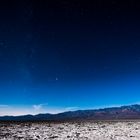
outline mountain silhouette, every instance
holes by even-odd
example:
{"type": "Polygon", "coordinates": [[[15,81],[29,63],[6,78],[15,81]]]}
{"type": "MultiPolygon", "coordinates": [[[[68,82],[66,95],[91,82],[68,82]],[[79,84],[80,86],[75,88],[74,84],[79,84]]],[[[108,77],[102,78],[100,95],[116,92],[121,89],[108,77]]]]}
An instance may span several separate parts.
{"type": "Polygon", "coordinates": [[[2,116],[0,117],[0,121],[61,121],[78,120],[112,120],[129,119],[140,119],[140,105],[136,104],[134,105],[124,106],[118,107],[114,107],[101,109],[85,110],[70,111],[57,114],[48,114],[50,113],[44,114],[32,115],[14,116],[2,116]]]}

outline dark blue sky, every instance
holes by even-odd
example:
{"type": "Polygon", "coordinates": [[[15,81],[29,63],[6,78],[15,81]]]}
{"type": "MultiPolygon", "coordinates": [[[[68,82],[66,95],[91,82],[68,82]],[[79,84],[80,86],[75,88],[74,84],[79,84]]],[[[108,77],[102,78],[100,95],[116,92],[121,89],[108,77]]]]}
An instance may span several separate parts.
{"type": "MultiPolygon", "coordinates": [[[[118,105],[135,103],[139,103],[140,99],[140,30],[140,7],[138,2],[134,0],[123,1],[115,0],[101,1],[103,0],[89,0],[85,1],[77,0],[53,0],[49,2],[45,0],[38,1],[32,0],[16,0],[12,1],[4,0],[0,2],[0,103],[2,108],[9,110],[15,107],[21,110],[24,109],[23,114],[28,112],[25,111],[26,108],[34,107],[30,110],[32,114],[32,109],[36,109],[37,111],[56,112],[72,109],[77,109],[92,108],[106,106],[118,105]]],[[[22,114],[18,109],[16,113],[11,112],[11,114],[22,114]]]]}

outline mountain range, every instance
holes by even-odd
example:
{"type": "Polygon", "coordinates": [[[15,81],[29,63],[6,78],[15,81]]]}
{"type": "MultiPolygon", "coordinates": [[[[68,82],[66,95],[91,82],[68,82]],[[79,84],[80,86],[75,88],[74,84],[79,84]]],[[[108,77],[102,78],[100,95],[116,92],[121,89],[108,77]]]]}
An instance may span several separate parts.
{"type": "Polygon", "coordinates": [[[71,111],[55,114],[48,114],[50,113],[44,114],[32,115],[14,116],[2,116],[0,117],[0,121],[61,121],[78,120],[113,120],[130,119],[140,119],[140,105],[136,104],[134,105],[125,106],[117,107],[106,108],[102,109],[84,110],[71,111]]]}

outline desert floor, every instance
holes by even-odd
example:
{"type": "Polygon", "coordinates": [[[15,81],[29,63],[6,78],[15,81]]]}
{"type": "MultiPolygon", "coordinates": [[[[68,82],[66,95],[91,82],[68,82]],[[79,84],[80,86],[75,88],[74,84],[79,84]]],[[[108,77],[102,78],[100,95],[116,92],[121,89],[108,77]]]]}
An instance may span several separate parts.
{"type": "Polygon", "coordinates": [[[29,122],[19,123],[7,123],[1,122],[0,125],[0,140],[51,140],[100,140],[140,140],[140,121],[103,121],[93,122],[89,121],[91,122],[70,122],[56,123],[38,122],[33,123],[29,122]]]}

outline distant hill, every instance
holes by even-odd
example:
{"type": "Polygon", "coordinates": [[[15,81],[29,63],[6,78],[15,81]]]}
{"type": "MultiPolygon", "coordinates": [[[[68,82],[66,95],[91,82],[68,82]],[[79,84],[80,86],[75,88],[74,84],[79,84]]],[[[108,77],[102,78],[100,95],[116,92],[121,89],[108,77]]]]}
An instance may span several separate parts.
{"type": "Polygon", "coordinates": [[[136,104],[136,105],[123,106],[119,107],[106,108],[102,109],[90,110],[82,110],[72,111],[56,114],[43,114],[33,115],[15,116],[2,116],[0,117],[0,121],[34,121],[52,121],[75,120],[108,120],[130,119],[140,119],[140,105],[136,104]]]}

